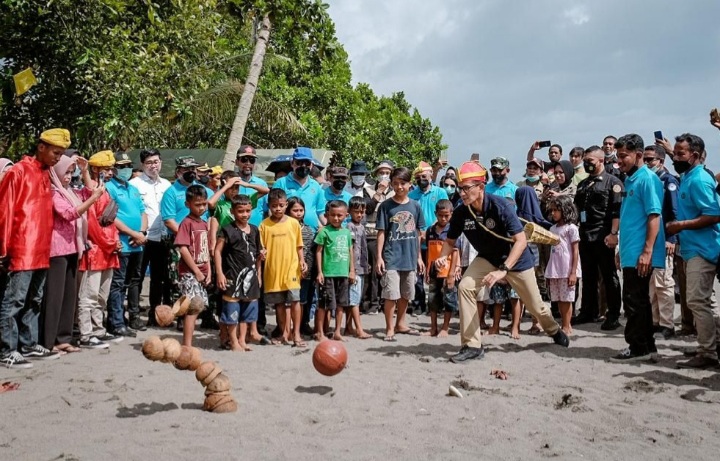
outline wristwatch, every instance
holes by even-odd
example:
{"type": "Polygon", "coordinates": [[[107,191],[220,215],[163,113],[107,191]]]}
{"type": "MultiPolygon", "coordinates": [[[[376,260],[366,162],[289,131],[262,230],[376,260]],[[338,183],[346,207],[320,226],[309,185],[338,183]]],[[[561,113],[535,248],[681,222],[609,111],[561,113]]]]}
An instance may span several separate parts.
{"type": "Polygon", "coordinates": [[[508,266],[504,263],[503,263],[497,267],[499,268],[497,269],[507,272],[509,272],[509,270],[508,266]]]}
{"type": "Polygon", "coordinates": [[[611,229],[611,235],[617,236],[618,235],[618,231],[616,230],[617,231],[612,231],[611,229]]]}
{"type": "Polygon", "coordinates": [[[139,232],[145,236],[147,236],[147,231],[141,231],[139,232]]]}

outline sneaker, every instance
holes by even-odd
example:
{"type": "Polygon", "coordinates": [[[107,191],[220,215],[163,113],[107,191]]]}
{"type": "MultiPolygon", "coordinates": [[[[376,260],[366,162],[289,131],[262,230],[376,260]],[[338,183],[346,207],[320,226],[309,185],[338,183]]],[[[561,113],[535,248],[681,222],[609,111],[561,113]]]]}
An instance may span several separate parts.
{"type": "Polygon", "coordinates": [[[717,359],[715,359],[705,356],[697,355],[686,362],[677,362],[677,368],[684,369],[702,369],[713,368],[718,367],[719,363],[717,359]]]}
{"type": "Polygon", "coordinates": [[[108,333],[106,332],[104,335],[95,337],[100,341],[106,343],[112,342],[113,343],[118,343],[123,341],[124,337],[120,336],[116,336],[108,333]]]}
{"type": "Polygon", "coordinates": [[[602,324],[600,328],[600,329],[604,331],[608,331],[615,330],[623,326],[621,324],[617,319],[615,319],[608,317],[602,324]]]}
{"type": "Polygon", "coordinates": [[[121,329],[116,330],[111,333],[113,336],[130,337],[135,337],[137,336],[136,332],[126,327],[119,328],[121,329]]]}
{"type": "Polygon", "coordinates": [[[569,343],[570,343],[569,339],[565,333],[562,329],[559,329],[557,333],[556,334],[552,336],[554,343],[563,347],[569,347],[569,343]]]}
{"type": "Polygon", "coordinates": [[[28,359],[49,360],[59,359],[60,355],[59,352],[54,352],[49,350],[38,344],[33,345],[35,346],[21,346],[19,353],[23,355],[22,356],[28,359]]]}
{"type": "Polygon", "coordinates": [[[464,362],[464,361],[476,359],[481,359],[484,357],[485,351],[483,347],[478,348],[470,347],[465,344],[457,354],[453,355],[450,359],[451,362],[456,363],[464,362]]]}
{"type": "Polygon", "coordinates": [[[139,317],[135,317],[130,320],[129,324],[129,328],[138,331],[146,331],[147,329],[146,325],[141,321],[139,317]]]}
{"type": "Polygon", "coordinates": [[[110,346],[105,342],[96,337],[90,337],[90,340],[80,341],[79,345],[81,348],[96,349],[106,349],[110,346]]]}
{"type": "Polygon", "coordinates": [[[1,358],[0,359],[0,364],[4,365],[5,367],[10,368],[25,369],[33,367],[32,363],[26,360],[21,354],[15,351],[1,358]]]}
{"type": "Polygon", "coordinates": [[[608,359],[609,362],[616,363],[629,363],[645,361],[649,361],[653,358],[650,353],[639,354],[631,352],[630,348],[624,348],[620,353],[615,356],[608,359]]]}

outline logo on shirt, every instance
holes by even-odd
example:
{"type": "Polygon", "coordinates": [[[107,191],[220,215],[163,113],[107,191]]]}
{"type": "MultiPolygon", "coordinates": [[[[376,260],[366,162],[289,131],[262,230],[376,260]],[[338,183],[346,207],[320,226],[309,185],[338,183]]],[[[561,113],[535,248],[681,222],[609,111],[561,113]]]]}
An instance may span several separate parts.
{"type": "Polygon", "coordinates": [[[621,191],[621,186],[617,184],[612,187],[613,192],[618,193],[621,191]]]}
{"type": "Polygon", "coordinates": [[[492,229],[494,228],[496,224],[494,220],[491,218],[487,218],[485,222],[485,224],[488,229],[492,229]]]}
{"type": "Polygon", "coordinates": [[[466,219],[464,225],[464,230],[476,230],[476,224],[474,220],[470,219],[466,219]]]}
{"type": "Polygon", "coordinates": [[[669,191],[673,191],[677,190],[677,186],[674,184],[672,183],[668,185],[668,189],[669,191]]]}
{"type": "Polygon", "coordinates": [[[389,221],[397,224],[396,231],[391,233],[389,240],[392,241],[405,240],[417,238],[416,232],[416,225],[414,217],[410,211],[400,211],[390,218],[389,221]]]}

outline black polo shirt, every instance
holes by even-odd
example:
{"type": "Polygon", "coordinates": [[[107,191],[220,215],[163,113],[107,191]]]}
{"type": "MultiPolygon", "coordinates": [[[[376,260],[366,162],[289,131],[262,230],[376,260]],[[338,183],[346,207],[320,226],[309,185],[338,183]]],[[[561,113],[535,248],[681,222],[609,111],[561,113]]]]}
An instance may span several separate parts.
{"type": "MultiPolygon", "coordinates": [[[[488,229],[497,234],[509,238],[523,231],[523,226],[516,214],[514,205],[503,197],[485,194],[483,201],[483,213],[476,212],[474,217],[466,205],[460,205],[454,210],[451,220],[447,238],[455,240],[464,234],[479,256],[487,260],[496,267],[504,263],[510,252],[513,243],[497,238],[477,224],[476,219],[480,221],[488,229]]],[[[511,271],[523,271],[533,267],[533,257],[526,247],[519,259],[513,267],[511,271]]]]}
{"type": "Polygon", "coordinates": [[[612,220],[619,217],[624,189],[622,182],[616,177],[611,174],[604,172],[597,176],[589,176],[578,184],[577,191],[574,202],[577,207],[579,216],[579,231],[581,241],[592,242],[601,241],[611,232],[612,220]]]}

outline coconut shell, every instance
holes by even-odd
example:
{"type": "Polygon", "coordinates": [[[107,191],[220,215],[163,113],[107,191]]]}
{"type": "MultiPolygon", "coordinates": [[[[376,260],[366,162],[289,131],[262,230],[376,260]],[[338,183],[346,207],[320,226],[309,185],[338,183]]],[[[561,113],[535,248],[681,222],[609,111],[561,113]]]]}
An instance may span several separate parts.
{"type": "Polygon", "coordinates": [[[189,307],[187,311],[187,315],[196,315],[202,312],[205,308],[205,303],[201,297],[196,296],[191,298],[189,303],[189,307]]]}
{"type": "Polygon", "coordinates": [[[172,308],[172,313],[177,317],[184,316],[187,312],[190,305],[190,299],[186,296],[183,295],[175,302],[172,308]]]}
{"type": "Polygon", "coordinates": [[[228,395],[211,394],[204,399],[203,409],[207,411],[211,411],[217,406],[226,402],[234,400],[232,396],[228,395]]]}
{"type": "Polygon", "coordinates": [[[155,319],[159,326],[163,327],[167,327],[171,325],[174,320],[174,316],[170,307],[166,305],[158,305],[155,310],[155,319]]]}
{"type": "MultiPolygon", "coordinates": [[[[196,379],[202,383],[216,368],[220,369],[215,362],[211,361],[207,361],[200,364],[196,371],[196,379]]],[[[217,376],[217,373],[214,375],[217,376]]]]}
{"type": "Polygon", "coordinates": [[[177,369],[182,370],[188,370],[191,363],[192,357],[192,348],[187,346],[182,345],[180,353],[177,359],[175,360],[174,365],[177,369]]]}
{"type": "Polygon", "coordinates": [[[142,351],[144,356],[148,359],[153,361],[157,361],[163,359],[165,354],[164,350],[164,346],[161,339],[157,336],[150,336],[143,341],[142,351]]]}
{"type": "Polygon", "coordinates": [[[205,394],[206,397],[213,394],[221,395],[225,396],[226,395],[231,395],[231,391],[230,390],[224,391],[217,391],[217,392],[206,389],[204,394],[205,394]]]}
{"type": "Polygon", "coordinates": [[[218,366],[201,382],[203,386],[206,386],[210,384],[222,371],[222,369],[218,366]]]}
{"type": "Polygon", "coordinates": [[[221,373],[216,376],[207,386],[208,390],[215,392],[230,390],[231,384],[230,379],[225,375],[221,373]]]}
{"type": "Polygon", "coordinates": [[[196,371],[202,362],[202,356],[200,350],[192,346],[191,351],[192,357],[190,361],[190,363],[187,369],[191,371],[196,371]]]}
{"type": "Polygon", "coordinates": [[[236,412],[238,408],[237,402],[234,399],[217,405],[212,409],[212,413],[229,413],[236,412]]]}
{"type": "Polygon", "coordinates": [[[166,338],[162,340],[164,350],[164,356],[161,361],[168,363],[174,363],[180,355],[182,346],[180,344],[176,339],[172,338],[166,338]]]}

